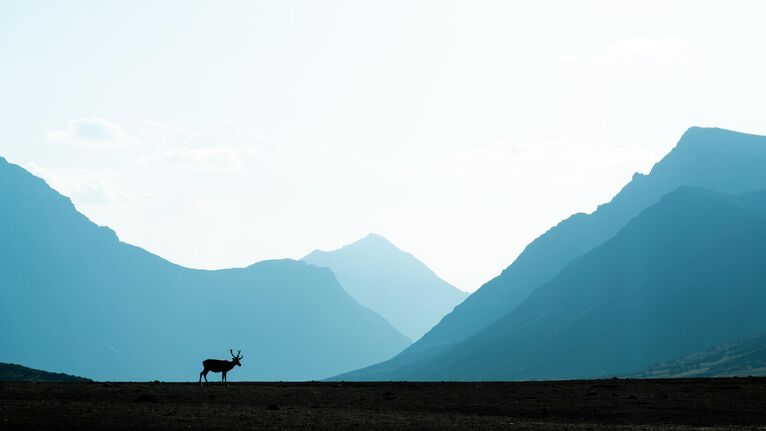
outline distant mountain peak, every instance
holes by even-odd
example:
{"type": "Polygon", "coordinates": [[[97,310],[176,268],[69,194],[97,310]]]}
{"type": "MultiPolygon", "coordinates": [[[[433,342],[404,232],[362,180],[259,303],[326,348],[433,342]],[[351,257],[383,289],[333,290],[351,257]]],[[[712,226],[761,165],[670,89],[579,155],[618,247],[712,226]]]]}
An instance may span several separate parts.
{"type": "Polygon", "coordinates": [[[330,253],[334,253],[344,251],[358,251],[363,250],[368,253],[372,253],[399,254],[408,256],[413,259],[417,259],[409,253],[402,250],[386,238],[379,234],[375,233],[369,233],[368,235],[351,243],[334,250],[328,250],[316,249],[303,258],[304,261],[310,261],[314,258],[330,253]]]}
{"type": "Polygon", "coordinates": [[[382,235],[375,233],[370,233],[362,238],[348,245],[347,247],[359,246],[360,245],[367,246],[384,247],[393,249],[400,250],[398,247],[382,235]]]}
{"type": "Polygon", "coordinates": [[[361,304],[379,313],[401,332],[413,339],[417,339],[434,325],[468,295],[438,277],[431,269],[413,255],[400,249],[380,234],[371,233],[352,243],[332,251],[316,250],[302,259],[310,264],[331,269],[345,290],[361,304]]]}
{"type": "Polygon", "coordinates": [[[369,241],[375,241],[388,243],[393,245],[390,241],[383,236],[377,233],[371,232],[363,238],[356,242],[369,241]]]}

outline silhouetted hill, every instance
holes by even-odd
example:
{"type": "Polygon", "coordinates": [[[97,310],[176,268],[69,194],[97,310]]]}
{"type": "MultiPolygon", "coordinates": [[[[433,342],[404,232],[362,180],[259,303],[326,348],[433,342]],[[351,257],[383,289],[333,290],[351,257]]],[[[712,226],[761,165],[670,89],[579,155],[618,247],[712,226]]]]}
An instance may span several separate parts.
{"type": "Polygon", "coordinates": [[[91,380],[86,378],[60,373],[54,373],[30,368],[15,364],[0,363],[0,382],[90,382],[91,380]]]}
{"type": "Polygon", "coordinates": [[[380,235],[371,234],[366,237],[340,249],[328,252],[316,250],[301,260],[318,266],[330,268],[348,293],[361,304],[368,307],[385,318],[402,333],[414,340],[419,338],[464,299],[469,295],[441,279],[424,264],[412,255],[401,250],[380,235]]]}
{"type": "Polygon", "coordinates": [[[476,334],[435,357],[400,370],[386,377],[425,380],[509,380],[586,378],[635,373],[659,362],[712,347],[766,329],[766,254],[762,251],[766,240],[766,213],[762,204],[766,191],[737,197],[685,186],[663,197],[659,203],[643,211],[607,242],[573,261],[559,274],[536,291],[520,306],[476,334]]]}
{"type": "Polygon", "coordinates": [[[701,377],[766,376],[766,334],[760,334],[717,346],[710,349],[658,364],[641,373],[631,376],[641,378],[682,378],[701,377]]]}
{"type": "Polygon", "coordinates": [[[0,327],[0,360],[27,364],[39,368],[60,370],[101,380],[197,380],[203,358],[228,359],[228,348],[243,349],[243,365],[228,376],[233,381],[251,379],[298,380],[322,378],[391,357],[407,346],[410,341],[377,314],[360,305],[343,290],[330,270],[291,260],[264,261],[245,268],[214,271],[194,270],[175,265],[142,249],[120,242],[112,230],[97,226],[75,210],[70,201],[21,168],[0,158],[0,327]]]}
{"type": "Polygon", "coordinates": [[[641,211],[654,204],[664,195],[682,186],[694,186],[727,193],[739,194],[766,187],[766,138],[719,129],[693,127],[686,132],[673,150],[654,166],[648,175],[637,174],[609,203],[602,205],[592,214],[576,214],[563,221],[529,244],[518,258],[497,277],[487,283],[461,303],[436,326],[413,345],[393,359],[353,374],[357,378],[384,378],[388,375],[396,375],[396,370],[437,356],[455,344],[475,334],[522,303],[533,291],[554,277],[572,260],[605,242],[641,211]]]}

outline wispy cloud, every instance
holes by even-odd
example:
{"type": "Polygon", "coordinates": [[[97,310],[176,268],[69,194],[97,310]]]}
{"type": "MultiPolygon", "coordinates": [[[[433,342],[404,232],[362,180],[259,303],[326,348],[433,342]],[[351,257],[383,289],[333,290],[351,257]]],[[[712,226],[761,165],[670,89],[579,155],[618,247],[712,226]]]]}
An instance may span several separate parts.
{"type": "Polygon", "coordinates": [[[215,147],[206,146],[195,148],[183,147],[158,153],[140,162],[142,165],[153,164],[202,171],[211,171],[222,172],[238,170],[243,164],[242,158],[243,148],[237,148],[227,145],[213,146],[215,147]]]}
{"type": "Polygon", "coordinates": [[[142,140],[146,141],[153,149],[154,153],[141,156],[137,162],[140,167],[158,166],[191,171],[218,172],[234,172],[239,170],[249,161],[263,162],[279,146],[255,128],[245,123],[230,121],[223,121],[207,129],[197,130],[176,127],[157,122],[147,123],[142,129],[142,140]]]}
{"type": "Polygon", "coordinates": [[[101,171],[71,168],[48,168],[33,162],[24,163],[23,167],[38,176],[46,180],[51,187],[73,200],[79,206],[90,208],[104,208],[123,209],[132,208],[140,204],[140,199],[116,183],[106,178],[110,175],[101,171]]]}
{"type": "Polygon", "coordinates": [[[122,127],[103,119],[95,117],[86,118],[69,121],[65,130],[50,131],[45,134],[49,142],[65,143],[82,146],[106,149],[118,148],[128,146],[136,143],[137,139],[126,132],[122,127]]]}

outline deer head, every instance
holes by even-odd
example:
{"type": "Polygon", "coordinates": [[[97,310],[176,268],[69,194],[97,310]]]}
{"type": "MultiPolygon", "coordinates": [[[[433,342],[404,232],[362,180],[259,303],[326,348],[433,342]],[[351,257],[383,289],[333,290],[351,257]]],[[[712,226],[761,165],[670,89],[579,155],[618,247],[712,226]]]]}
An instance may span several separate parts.
{"type": "Polygon", "coordinates": [[[230,349],[230,353],[233,359],[232,358],[232,362],[234,365],[241,366],[240,359],[244,358],[243,357],[240,353],[241,353],[241,350],[238,350],[238,352],[236,355],[233,353],[233,349],[230,349]]]}

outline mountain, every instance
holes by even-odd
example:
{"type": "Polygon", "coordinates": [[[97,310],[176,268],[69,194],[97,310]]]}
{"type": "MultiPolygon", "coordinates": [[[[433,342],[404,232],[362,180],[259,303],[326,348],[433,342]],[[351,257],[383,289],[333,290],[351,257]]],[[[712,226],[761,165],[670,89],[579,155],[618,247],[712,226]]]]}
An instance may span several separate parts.
{"type": "Polygon", "coordinates": [[[48,187],[44,181],[0,158],[0,313],[0,360],[26,364],[41,369],[55,369],[100,380],[197,380],[203,358],[229,359],[229,348],[243,349],[243,365],[228,376],[233,380],[295,380],[318,379],[389,358],[407,346],[410,341],[376,313],[360,305],[343,290],[330,270],[291,260],[264,261],[245,268],[211,271],[188,269],[169,262],[142,249],[120,242],[112,230],[97,226],[77,211],[69,200],[48,187]]]}
{"type": "Polygon", "coordinates": [[[766,191],[737,197],[695,188],[684,187],[663,197],[660,202],[642,212],[604,244],[574,260],[555,277],[538,289],[522,304],[478,333],[430,359],[398,371],[393,378],[425,380],[518,380],[591,378],[635,373],[657,363],[766,330],[766,238],[766,191]]]}
{"type": "Polygon", "coordinates": [[[651,169],[648,175],[635,174],[632,179],[609,203],[601,205],[591,214],[578,213],[561,222],[530,243],[513,263],[498,276],[488,282],[459,305],[437,325],[414,344],[393,359],[350,375],[360,379],[384,379],[398,375],[397,371],[439,355],[455,344],[472,336],[521,304],[533,291],[549,281],[574,259],[602,244],[614,235],[641,211],[658,202],[662,196],[682,186],[695,186],[725,193],[738,194],[766,187],[766,137],[746,134],[721,129],[692,127],[684,133],[676,147],[651,169]]]}
{"type": "Polygon", "coordinates": [[[766,376],[766,334],[760,334],[714,347],[704,351],[695,353],[656,365],[645,371],[630,377],[645,378],[716,377],[751,376],[766,376]]]}
{"type": "Polygon", "coordinates": [[[29,368],[15,364],[0,363],[0,382],[91,382],[91,380],[86,378],[69,375],[61,373],[55,373],[29,368]]]}
{"type": "Polygon", "coordinates": [[[461,291],[440,278],[424,264],[412,255],[401,250],[383,237],[375,234],[371,234],[366,237],[342,248],[329,252],[316,250],[301,260],[317,266],[330,268],[348,293],[361,304],[373,310],[385,318],[396,328],[405,335],[414,340],[419,338],[457,305],[467,297],[467,293],[461,291]]]}

